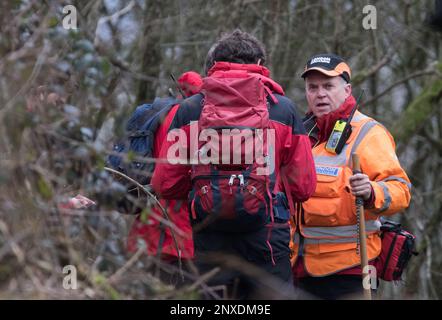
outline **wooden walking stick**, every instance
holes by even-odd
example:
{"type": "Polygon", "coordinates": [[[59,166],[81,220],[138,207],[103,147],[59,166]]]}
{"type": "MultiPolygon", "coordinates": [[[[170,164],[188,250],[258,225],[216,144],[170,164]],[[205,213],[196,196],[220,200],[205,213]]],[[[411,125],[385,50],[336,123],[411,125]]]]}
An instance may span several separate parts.
{"type": "MultiPolygon", "coordinates": [[[[365,278],[370,276],[368,270],[368,261],[366,241],[365,217],[364,210],[364,201],[362,197],[356,197],[356,206],[357,224],[359,240],[358,243],[358,252],[361,258],[362,278],[363,283],[365,278]]],[[[359,158],[359,156],[355,153],[352,154],[353,168],[353,174],[361,173],[359,158]]],[[[371,300],[371,281],[370,285],[367,289],[364,285],[364,298],[367,300],[371,300]]]]}

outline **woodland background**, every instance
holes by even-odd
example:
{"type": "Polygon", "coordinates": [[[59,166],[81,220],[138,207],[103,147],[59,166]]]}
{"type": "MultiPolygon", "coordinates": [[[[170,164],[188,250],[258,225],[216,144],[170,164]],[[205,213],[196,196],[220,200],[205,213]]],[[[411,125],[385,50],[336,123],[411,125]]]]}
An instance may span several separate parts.
{"type": "Polygon", "coordinates": [[[125,120],[137,105],[167,94],[167,90],[174,87],[169,75],[191,70],[202,72],[207,51],[220,35],[237,27],[254,34],[266,45],[272,77],[284,87],[287,96],[296,102],[301,112],[306,110],[301,73],[308,57],[319,52],[334,52],[348,59],[353,71],[353,89],[356,94],[365,89],[361,110],[384,124],[395,137],[398,155],[413,184],[411,205],[406,211],[394,218],[417,236],[419,256],[413,258],[401,283],[381,283],[381,299],[440,299],[442,295],[442,161],[442,110],[440,106],[442,93],[441,1],[366,1],[238,0],[232,1],[170,0],[42,1],[0,1],[0,299],[53,299],[77,298],[110,299],[197,298],[202,285],[195,279],[194,285],[178,290],[161,282],[151,270],[162,266],[159,261],[140,252],[129,254],[125,249],[128,229],[134,217],[118,214],[112,201],[122,190],[103,169],[106,154],[115,138],[122,135],[125,120]],[[64,217],[57,208],[57,203],[79,193],[90,196],[101,204],[98,211],[64,217]],[[63,266],[76,265],[79,281],[77,290],[63,290],[63,266]],[[77,8],[78,30],[65,30],[62,25],[64,6],[70,4],[77,8]],[[377,13],[377,29],[363,29],[363,7],[368,4],[374,5],[377,13]]]}

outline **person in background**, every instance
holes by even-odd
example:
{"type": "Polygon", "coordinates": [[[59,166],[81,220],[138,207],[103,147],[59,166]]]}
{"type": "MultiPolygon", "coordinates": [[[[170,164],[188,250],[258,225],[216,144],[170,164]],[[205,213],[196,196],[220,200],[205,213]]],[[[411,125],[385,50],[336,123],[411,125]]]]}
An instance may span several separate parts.
{"type": "MultiPolygon", "coordinates": [[[[163,225],[158,217],[163,217],[161,209],[155,204],[151,209],[153,214],[148,215],[147,219],[142,218],[139,211],[131,228],[128,239],[127,248],[129,252],[136,252],[140,246],[146,247],[146,254],[160,257],[162,261],[178,266],[178,259],[180,255],[184,266],[191,267],[188,262],[194,258],[194,252],[192,235],[187,204],[180,199],[160,199],[160,203],[167,211],[172,222],[180,232],[175,232],[179,252],[178,252],[169,227],[163,225]]],[[[160,124],[154,136],[153,156],[157,159],[162,145],[165,141],[167,132],[176,113],[180,107],[180,103],[176,103],[169,111],[160,124]]],[[[202,80],[201,76],[193,70],[182,74],[178,79],[178,83],[182,91],[186,94],[186,98],[195,95],[201,90],[202,80]]],[[[59,205],[59,209],[63,212],[70,212],[66,209],[83,209],[97,204],[96,202],[80,194],[59,205]]],[[[176,273],[169,273],[163,272],[162,276],[165,281],[172,283],[177,284],[179,278],[176,273]]],[[[179,98],[177,102],[184,100],[179,98]]]]}

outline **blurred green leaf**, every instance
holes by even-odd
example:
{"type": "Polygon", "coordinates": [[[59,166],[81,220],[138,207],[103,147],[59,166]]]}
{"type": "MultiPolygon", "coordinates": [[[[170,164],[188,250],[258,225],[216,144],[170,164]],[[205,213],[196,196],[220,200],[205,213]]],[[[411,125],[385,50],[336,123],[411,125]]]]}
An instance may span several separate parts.
{"type": "Polygon", "coordinates": [[[38,191],[42,197],[46,200],[50,200],[53,196],[53,192],[52,188],[48,182],[42,177],[44,176],[40,176],[37,182],[38,191]]]}
{"type": "Polygon", "coordinates": [[[101,61],[101,70],[102,70],[105,77],[107,77],[109,74],[111,70],[111,65],[107,58],[103,58],[101,61]]]}
{"type": "Polygon", "coordinates": [[[120,295],[115,288],[114,288],[108,283],[108,279],[106,279],[106,277],[101,274],[97,274],[94,278],[94,283],[99,286],[102,287],[105,292],[109,295],[111,299],[116,300],[117,300],[121,299],[120,295]]]}
{"type": "Polygon", "coordinates": [[[56,17],[51,17],[48,22],[48,26],[51,28],[53,28],[57,26],[59,22],[59,19],[56,17]]]}
{"type": "Polygon", "coordinates": [[[96,160],[97,161],[96,164],[98,169],[100,170],[104,170],[104,168],[106,165],[106,161],[103,156],[98,156],[96,160]]]}
{"type": "Polygon", "coordinates": [[[128,161],[134,161],[136,156],[135,152],[133,150],[129,150],[129,152],[127,154],[128,161]]]}
{"type": "Polygon", "coordinates": [[[141,213],[140,216],[140,221],[143,223],[147,223],[148,219],[150,215],[150,211],[149,208],[144,208],[141,213]]]}

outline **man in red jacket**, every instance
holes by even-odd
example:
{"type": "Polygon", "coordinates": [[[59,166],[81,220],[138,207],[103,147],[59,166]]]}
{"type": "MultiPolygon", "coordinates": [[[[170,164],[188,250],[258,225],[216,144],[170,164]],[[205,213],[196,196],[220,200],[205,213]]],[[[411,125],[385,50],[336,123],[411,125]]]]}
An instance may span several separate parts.
{"type": "MultiPolygon", "coordinates": [[[[187,262],[193,259],[194,253],[192,235],[187,205],[181,200],[170,199],[166,200],[160,199],[161,205],[167,210],[174,227],[177,244],[173,241],[173,239],[170,227],[162,225],[160,221],[157,217],[162,217],[162,210],[156,205],[151,208],[151,213],[145,220],[139,215],[137,215],[130,231],[128,239],[128,251],[135,252],[141,247],[145,247],[148,255],[157,256],[163,261],[178,266],[178,260],[180,256],[185,267],[187,262]]],[[[167,132],[176,113],[181,104],[176,104],[167,114],[155,133],[154,141],[153,154],[154,158],[158,157],[161,147],[166,139],[167,132]]],[[[178,84],[187,97],[197,94],[201,90],[202,80],[200,74],[190,71],[182,74],[178,79],[178,84]]],[[[59,207],[63,212],[68,213],[70,209],[82,209],[96,204],[94,201],[82,195],[78,195],[65,203],[60,204],[59,207]]],[[[178,284],[178,272],[163,272],[161,275],[164,281],[178,284]]]]}
{"type": "MultiPolygon", "coordinates": [[[[186,99],[177,112],[170,128],[168,137],[161,150],[160,159],[166,159],[157,164],[152,180],[153,187],[162,198],[185,199],[189,198],[195,250],[195,262],[201,274],[211,271],[219,265],[222,269],[208,281],[209,285],[226,287],[231,298],[258,298],[267,297],[279,291],[281,297],[290,290],[292,279],[289,254],[289,208],[287,197],[296,203],[307,200],[314,191],[316,184],[316,176],[309,141],[298,113],[292,101],[285,97],[281,86],[269,78],[269,70],[262,65],[266,60],[264,48],[258,40],[249,34],[237,30],[221,38],[209,51],[206,62],[207,78],[203,79],[202,94],[186,99]],[[240,128],[252,128],[254,137],[260,136],[259,132],[272,132],[273,136],[261,137],[266,161],[262,166],[255,157],[250,166],[232,164],[229,157],[236,154],[243,157],[251,156],[241,146],[222,155],[223,163],[217,163],[211,160],[208,165],[203,158],[195,159],[204,154],[210,158],[217,157],[218,143],[201,143],[204,134],[214,134],[216,129],[240,128]],[[209,173],[206,177],[200,172],[205,170],[209,173]],[[203,151],[213,146],[211,153],[203,151]],[[267,169],[266,173],[259,173],[259,169],[267,169]],[[224,164],[224,157],[229,158],[228,164],[224,164]],[[181,155],[177,158],[170,155],[176,155],[176,150],[181,155]],[[266,281],[266,290],[261,286],[266,281]],[[194,137],[195,129],[199,136],[194,137]],[[257,174],[250,173],[256,169],[257,174]],[[201,130],[206,126],[208,131],[201,130]]],[[[257,148],[253,153],[257,157],[257,148]]]]}
{"type": "MultiPolygon", "coordinates": [[[[159,220],[150,215],[147,221],[142,221],[141,217],[137,216],[129,235],[128,244],[129,251],[136,251],[140,240],[144,241],[146,245],[148,254],[155,255],[161,252],[161,256],[162,260],[167,262],[176,263],[179,256],[176,246],[173,240],[170,228],[162,225],[159,220]]],[[[191,228],[189,218],[187,204],[180,199],[177,200],[168,198],[168,200],[161,199],[160,202],[163,207],[167,209],[172,222],[176,225],[177,229],[176,235],[181,258],[185,260],[192,259],[194,254],[191,228]]],[[[154,146],[154,159],[158,158],[162,145],[166,140],[167,133],[173,119],[181,104],[176,104],[168,113],[164,120],[155,133],[154,146]]],[[[202,80],[200,75],[193,71],[189,71],[182,74],[178,79],[180,87],[188,97],[195,95],[201,90],[202,80]]],[[[158,206],[154,206],[152,210],[155,216],[162,216],[162,212],[158,206]]]]}

